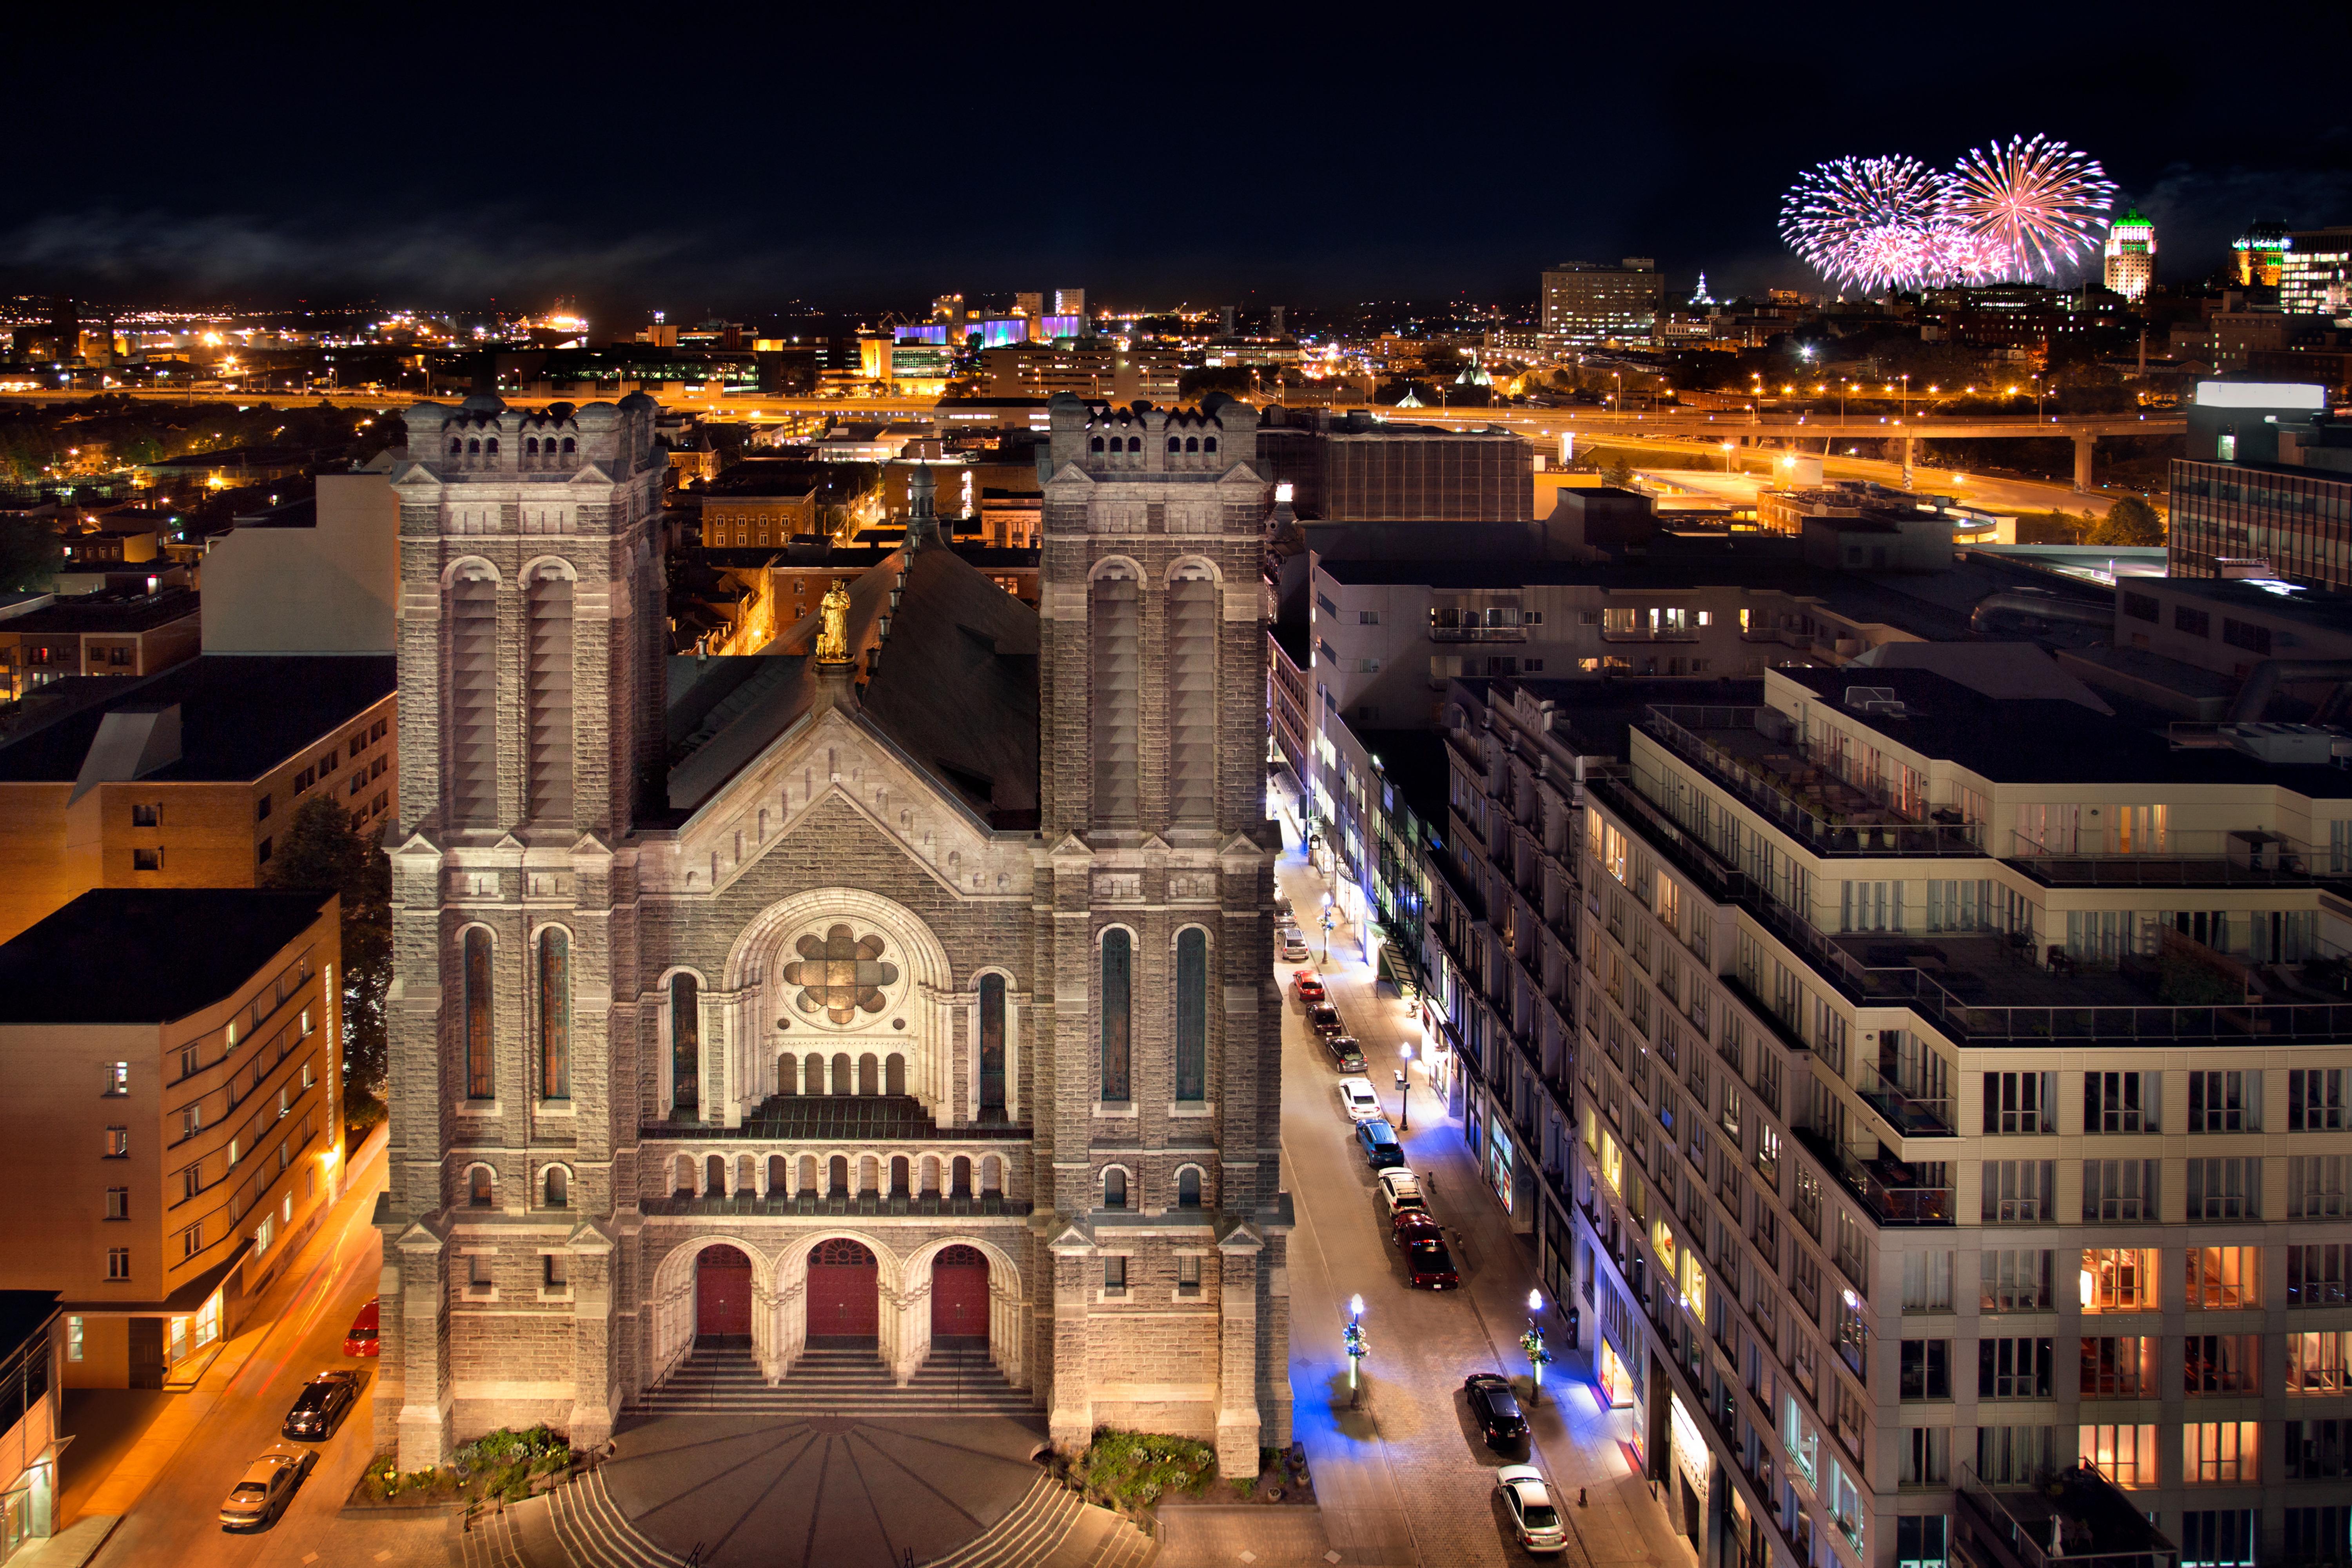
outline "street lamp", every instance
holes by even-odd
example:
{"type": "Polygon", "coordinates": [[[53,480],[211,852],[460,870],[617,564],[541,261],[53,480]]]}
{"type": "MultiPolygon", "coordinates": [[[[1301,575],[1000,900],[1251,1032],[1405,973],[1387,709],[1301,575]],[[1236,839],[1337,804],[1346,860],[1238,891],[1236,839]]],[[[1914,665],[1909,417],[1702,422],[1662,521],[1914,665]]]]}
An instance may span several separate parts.
{"type": "Polygon", "coordinates": [[[1360,1400],[1360,1389],[1359,1370],[1360,1362],[1368,1352],[1368,1341],[1361,1324],[1364,1304],[1360,1294],[1351,1296],[1349,1305],[1349,1320],[1343,1331],[1344,1348],[1349,1361],[1349,1381],[1352,1405],[1360,1400]]]}
{"type": "Polygon", "coordinates": [[[1726,464],[1726,471],[1727,475],[1732,471],[1732,454],[1735,449],[1735,443],[1728,441],[1721,443],[1721,449],[1725,455],[1726,464]]]}
{"type": "Polygon", "coordinates": [[[1531,1289],[1528,1299],[1528,1329],[1521,1338],[1522,1350],[1528,1356],[1531,1365],[1532,1384],[1529,1403],[1531,1406],[1540,1402],[1542,1370],[1551,1358],[1540,1329],[1536,1321],[1544,1307],[1540,1289],[1531,1289]]]}
{"type": "Polygon", "coordinates": [[[1397,1069],[1397,1080],[1400,1092],[1400,1113],[1399,1129],[1400,1133],[1409,1130],[1409,1066],[1414,1053],[1410,1043],[1400,1046],[1400,1058],[1404,1064],[1397,1069]]]}
{"type": "Polygon", "coordinates": [[[1325,967],[1328,966],[1328,959],[1330,934],[1336,923],[1336,910],[1331,894],[1326,892],[1322,897],[1322,912],[1321,924],[1324,934],[1324,943],[1322,963],[1325,967]]]}

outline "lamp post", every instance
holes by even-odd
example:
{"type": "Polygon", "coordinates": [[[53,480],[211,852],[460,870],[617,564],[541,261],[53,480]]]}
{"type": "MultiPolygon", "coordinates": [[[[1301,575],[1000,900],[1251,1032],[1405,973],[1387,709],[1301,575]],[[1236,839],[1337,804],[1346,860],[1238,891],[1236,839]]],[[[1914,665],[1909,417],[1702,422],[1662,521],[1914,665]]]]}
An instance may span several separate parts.
{"type": "Polygon", "coordinates": [[[1352,1405],[1360,1400],[1360,1364],[1368,1352],[1368,1342],[1361,1321],[1364,1306],[1360,1294],[1351,1296],[1349,1305],[1349,1320],[1343,1331],[1343,1342],[1349,1363],[1349,1382],[1352,1405]]]}
{"type": "Polygon", "coordinates": [[[1528,1329],[1521,1341],[1522,1348],[1530,1362],[1532,1376],[1530,1405],[1540,1403],[1542,1370],[1551,1358],[1544,1341],[1543,1333],[1536,1320],[1542,1310],[1543,1301],[1539,1289],[1531,1289],[1528,1299],[1528,1329]]]}
{"type": "Polygon", "coordinates": [[[1324,942],[1322,963],[1325,967],[1328,966],[1330,934],[1336,923],[1336,909],[1331,895],[1327,892],[1323,896],[1323,904],[1321,924],[1324,934],[1324,942]]]}
{"type": "Polygon", "coordinates": [[[1400,1091],[1400,1113],[1399,1129],[1400,1133],[1409,1130],[1409,1066],[1414,1053],[1410,1043],[1400,1046],[1400,1056],[1403,1064],[1397,1071],[1398,1085],[1400,1091]]]}

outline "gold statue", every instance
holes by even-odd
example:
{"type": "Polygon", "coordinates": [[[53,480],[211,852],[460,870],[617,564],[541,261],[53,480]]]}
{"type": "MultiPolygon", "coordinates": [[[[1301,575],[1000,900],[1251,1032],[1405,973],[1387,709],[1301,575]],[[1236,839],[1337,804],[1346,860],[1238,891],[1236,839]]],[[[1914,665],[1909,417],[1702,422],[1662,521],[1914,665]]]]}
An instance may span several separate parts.
{"type": "Polygon", "coordinates": [[[815,644],[814,658],[818,663],[848,663],[850,658],[846,637],[846,618],[850,603],[843,580],[837,578],[820,602],[821,623],[815,644]]]}

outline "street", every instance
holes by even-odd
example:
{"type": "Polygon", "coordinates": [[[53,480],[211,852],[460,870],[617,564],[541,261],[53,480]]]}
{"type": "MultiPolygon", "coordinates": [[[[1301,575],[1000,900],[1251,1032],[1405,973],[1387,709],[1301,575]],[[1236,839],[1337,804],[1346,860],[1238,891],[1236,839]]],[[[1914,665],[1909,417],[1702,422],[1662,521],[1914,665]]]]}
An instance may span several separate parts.
{"type": "Polygon", "coordinates": [[[154,1564],[204,1564],[229,1568],[278,1568],[313,1563],[446,1564],[450,1559],[451,1519],[439,1512],[394,1523],[342,1521],[336,1516],[372,1454],[373,1359],[355,1361],[342,1354],[342,1340],[359,1307],[377,1292],[381,1240],[368,1222],[384,1179],[380,1140],[372,1157],[353,1164],[350,1189],[324,1217],[300,1254],[284,1268],[192,1393],[168,1396],[147,1428],[79,1505],[93,1513],[121,1513],[121,1522],[93,1562],[101,1568],[142,1568],[154,1564]],[[216,1510],[248,1462],[281,1437],[280,1424],[306,1378],[321,1369],[356,1365],[366,1370],[371,1386],[320,1450],[320,1459],[275,1525],[248,1534],[225,1531],[216,1510]]]}
{"type": "MultiPolygon", "coordinates": [[[[1471,1421],[1460,1385],[1473,1371],[1502,1372],[1526,1394],[1529,1367],[1519,1345],[1536,1279],[1530,1245],[1512,1234],[1500,1205],[1482,1190],[1457,1120],[1449,1119],[1417,1062],[1411,1070],[1411,1120],[1401,1137],[1448,1237],[1465,1287],[1460,1292],[1409,1289],[1370,1173],[1336,1098],[1337,1073],[1287,984],[1296,963],[1276,963],[1285,986],[1284,1173],[1298,1222],[1289,1245],[1296,1434],[1306,1446],[1330,1546],[1359,1563],[1486,1564],[1526,1562],[1494,1491],[1493,1470],[1502,1463],[1532,1462],[1546,1472],[1570,1527],[1569,1568],[1693,1568],[1696,1556],[1670,1527],[1621,1447],[1631,1415],[1603,1411],[1591,1387],[1589,1352],[1567,1349],[1561,1305],[1547,1299],[1541,1322],[1553,1354],[1540,1404],[1528,1410],[1535,1437],[1528,1453],[1489,1454],[1471,1421]],[[1342,1337],[1349,1296],[1361,1294],[1368,1345],[1361,1405],[1350,1407],[1342,1337]]],[[[1398,1047],[1421,1035],[1402,1001],[1378,993],[1348,924],[1335,930],[1328,964],[1315,915],[1325,888],[1290,840],[1276,876],[1306,927],[1317,966],[1365,1054],[1370,1077],[1396,1123],[1398,1047]]]]}

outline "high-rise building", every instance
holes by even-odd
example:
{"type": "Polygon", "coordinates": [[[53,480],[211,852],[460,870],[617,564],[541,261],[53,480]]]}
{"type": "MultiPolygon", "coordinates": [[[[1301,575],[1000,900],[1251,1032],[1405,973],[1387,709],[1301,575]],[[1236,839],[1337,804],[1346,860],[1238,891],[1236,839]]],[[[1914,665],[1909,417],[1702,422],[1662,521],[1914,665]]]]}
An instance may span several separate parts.
{"type": "Polygon", "coordinates": [[[1651,258],[1628,257],[1616,266],[1587,262],[1564,262],[1542,274],[1542,328],[1544,346],[1551,353],[1607,343],[1649,342],[1663,300],[1663,279],[1651,258]]]}
{"type": "Polygon", "coordinates": [[[2276,287],[2280,281],[2283,258],[2289,242],[2286,226],[2276,221],[2257,220],[2249,224],[2232,246],[2236,279],[2242,287],[2276,287]]]}
{"type": "Polygon", "coordinates": [[[1052,314],[1056,317],[1076,317],[1083,319],[1087,315],[1086,289],[1058,289],[1054,291],[1054,307],[1052,314]]]}
{"type": "Polygon", "coordinates": [[[2285,314],[2342,318],[2352,313],[2352,289],[2347,289],[2347,277],[2352,277],[2352,225],[2291,233],[2279,258],[2279,305],[2285,314]]]}
{"type": "Polygon", "coordinates": [[[1261,566],[1266,486],[1255,470],[1255,412],[1118,409],[1053,400],[1040,612],[946,548],[915,508],[905,544],[778,632],[768,657],[668,659],[653,403],[640,395],[576,409],[510,410],[492,396],[405,410],[409,457],[389,478],[402,506],[401,704],[421,721],[423,756],[404,771],[394,875],[397,952],[378,1444],[415,1468],[480,1431],[547,1420],[592,1446],[626,1408],[661,1409],[679,1367],[836,1394],[845,1412],[927,1411],[943,1376],[993,1409],[1036,1409],[1066,1447],[1110,1424],[1212,1440],[1234,1474],[1289,1441],[1287,1202],[1279,1186],[1280,1031],[1267,920],[1277,838],[1264,816],[1261,566]]]}
{"type": "Polygon", "coordinates": [[[950,339],[959,342],[966,317],[965,300],[961,293],[951,293],[935,297],[932,307],[931,321],[947,328],[950,339]]]}
{"type": "Polygon", "coordinates": [[[2152,223],[2132,207],[2112,224],[2105,247],[2104,283],[2108,289],[2130,300],[2144,299],[2153,280],[2157,244],[2152,223]]]}
{"type": "Polygon", "coordinates": [[[2315,587],[2352,592],[2352,560],[2347,560],[2342,539],[2352,520],[2352,428],[2326,419],[2325,389],[2317,384],[2206,382],[2199,384],[2188,413],[2188,456],[2170,461],[2168,542],[2168,570],[2175,576],[2210,577],[2258,574],[2315,587]]]}

